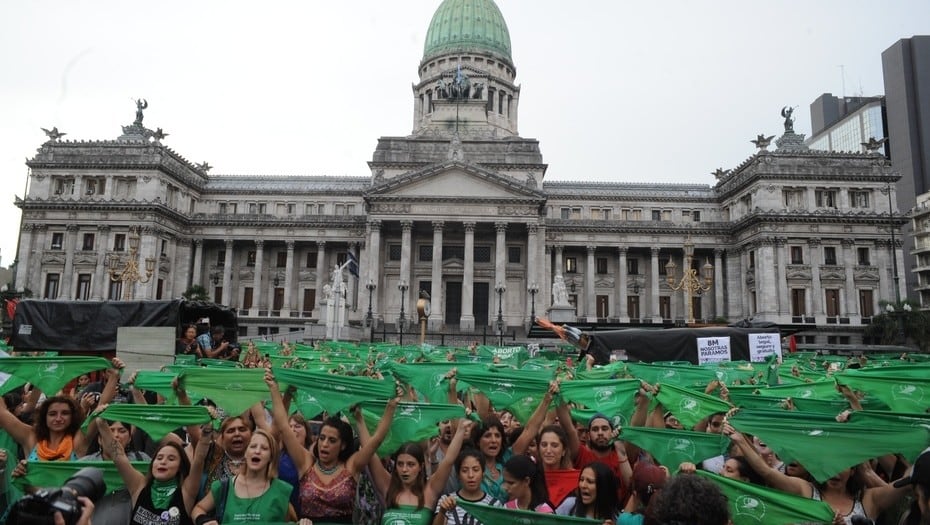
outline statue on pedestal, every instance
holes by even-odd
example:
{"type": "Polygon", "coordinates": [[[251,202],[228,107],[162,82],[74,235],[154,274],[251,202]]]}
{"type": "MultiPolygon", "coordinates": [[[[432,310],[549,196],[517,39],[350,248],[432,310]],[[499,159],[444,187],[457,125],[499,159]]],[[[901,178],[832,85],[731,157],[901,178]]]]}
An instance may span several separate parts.
{"type": "Polygon", "coordinates": [[[568,298],[568,294],[564,279],[561,273],[557,273],[553,281],[552,292],[553,306],[569,306],[568,298]]]}

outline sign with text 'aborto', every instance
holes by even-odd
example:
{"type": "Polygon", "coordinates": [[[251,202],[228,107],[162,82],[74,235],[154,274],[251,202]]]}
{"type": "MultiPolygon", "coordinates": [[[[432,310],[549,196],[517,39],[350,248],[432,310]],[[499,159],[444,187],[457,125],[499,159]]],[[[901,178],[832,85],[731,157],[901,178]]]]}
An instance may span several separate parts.
{"type": "Polygon", "coordinates": [[[755,334],[748,334],[750,353],[750,360],[753,362],[764,362],[769,356],[775,354],[780,358],[782,357],[779,333],[757,333],[755,334]]]}

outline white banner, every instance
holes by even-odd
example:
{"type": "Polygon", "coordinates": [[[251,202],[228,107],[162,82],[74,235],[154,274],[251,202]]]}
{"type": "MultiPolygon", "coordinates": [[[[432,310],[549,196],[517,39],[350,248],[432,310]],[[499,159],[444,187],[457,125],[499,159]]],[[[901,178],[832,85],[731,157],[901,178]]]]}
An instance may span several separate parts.
{"type": "Polygon", "coordinates": [[[697,338],[698,360],[699,364],[727,361],[731,360],[730,336],[723,336],[721,337],[715,337],[697,338]]]}
{"type": "Polygon", "coordinates": [[[781,360],[782,352],[780,338],[780,334],[776,333],[757,333],[753,334],[748,334],[749,347],[750,351],[750,360],[753,362],[764,362],[769,355],[776,354],[781,360]]]}

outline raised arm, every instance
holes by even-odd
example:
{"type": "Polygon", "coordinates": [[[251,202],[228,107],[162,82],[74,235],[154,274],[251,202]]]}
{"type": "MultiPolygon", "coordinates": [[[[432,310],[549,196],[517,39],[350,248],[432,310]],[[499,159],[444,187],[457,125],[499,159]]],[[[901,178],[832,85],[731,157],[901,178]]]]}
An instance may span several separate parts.
{"type": "Polygon", "coordinates": [[[635,395],[634,397],[635,409],[630,419],[629,426],[632,427],[641,427],[646,426],[647,420],[649,413],[648,409],[650,401],[646,387],[641,387],[635,395]]]}
{"type": "MultiPolygon", "coordinates": [[[[377,454],[373,454],[368,463],[372,481],[382,498],[386,498],[390,482],[391,475],[384,466],[380,458],[377,454]]],[[[360,407],[356,407],[353,412],[360,443],[363,447],[372,439],[371,435],[364,420],[362,411],[360,407]]]]}
{"type": "Polygon", "coordinates": [[[35,447],[36,443],[36,439],[33,427],[19,420],[7,407],[4,399],[0,399],[0,427],[8,433],[22,448],[27,453],[35,447]]]}
{"type": "Polygon", "coordinates": [[[442,494],[447,481],[453,469],[456,460],[461,450],[466,434],[470,430],[468,427],[471,423],[469,419],[463,418],[458,422],[455,433],[442,460],[438,465],[428,481],[425,500],[425,505],[429,508],[435,507],[435,503],[442,494]]]}
{"type": "Polygon", "coordinates": [[[182,487],[182,492],[185,504],[189,514],[193,510],[199,490],[206,458],[209,451],[213,435],[212,423],[207,423],[200,432],[201,438],[196,444],[189,474],[184,480],[182,487]]]}
{"type": "Polygon", "coordinates": [[[723,431],[739,448],[752,469],[762,477],[768,486],[807,498],[811,498],[813,493],[812,487],[808,481],[800,478],[789,476],[772,467],[763,459],[754,446],[744,435],[734,429],[729,423],[725,423],[723,431]]]}
{"type": "Polygon", "coordinates": [[[538,405],[527,421],[523,431],[517,440],[513,443],[512,448],[513,453],[517,455],[521,455],[525,453],[530,444],[537,436],[544,423],[549,408],[553,398],[553,392],[558,390],[557,382],[553,381],[538,405]]]}
{"type": "MultiPolygon", "coordinates": [[[[102,442],[102,448],[108,451],[111,459],[124,482],[125,486],[132,496],[133,503],[135,502],[146,484],[146,477],[135,469],[126,455],[123,446],[115,440],[110,429],[105,420],[101,417],[96,417],[93,423],[97,426],[99,436],[102,442]]],[[[99,414],[107,407],[101,404],[95,412],[99,414]]]]}
{"type": "MultiPolygon", "coordinates": [[[[888,483],[883,486],[868,488],[863,491],[862,502],[865,511],[868,516],[877,516],[898,503],[902,499],[911,492],[913,485],[906,485],[900,488],[895,488],[893,483],[888,483]]],[[[913,467],[909,467],[904,477],[910,477],[913,467]]],[[[865,468],[871,468],[866,465],[865,468]]]]}
{"type": "Polygon", "coordinates": [[[349,458],[346,464],[346,468],[354,475],[359,474],[366,464],[368,464],[371,458],[386,437],[392,423],[399,399],[395,397],[387,403],[383,416],[369,442],[365,444],[349,458]]]}
{"type": "Polygon", "coordinates": [[[299,475],[302,476],[312,465],[312,459],[303,445],[289,426],[287,413],[282,396],[271,369],[266,369],[264,379],[269,388],[272,405],[272,417],[274,427],[282,438],[285,448],[292,459],[299,475]]]}

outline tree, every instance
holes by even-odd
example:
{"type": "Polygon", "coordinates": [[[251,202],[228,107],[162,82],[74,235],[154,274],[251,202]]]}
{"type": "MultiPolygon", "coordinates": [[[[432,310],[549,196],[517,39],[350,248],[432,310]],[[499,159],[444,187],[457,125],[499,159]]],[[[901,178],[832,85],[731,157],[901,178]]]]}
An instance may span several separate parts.
{"type": "Polygon", "coordinates": [[[190,301],[209,301],[209,295],[207,291],[203,286],[199,285],[193,285],[186,291],[181,296],[190,301]]]}
{"type": "Polygon", "coordinates": [[[881,344],[891,345],[896,344],[914,344],[922,351],[927,351],[930,346],[930,318],[925,311],[920,310],[919,304],[905,299],[899,303],[891,301],[880,301],[880,313],[872,318],[871,323],[865,328],[864,335],[881,344]]]}

